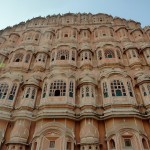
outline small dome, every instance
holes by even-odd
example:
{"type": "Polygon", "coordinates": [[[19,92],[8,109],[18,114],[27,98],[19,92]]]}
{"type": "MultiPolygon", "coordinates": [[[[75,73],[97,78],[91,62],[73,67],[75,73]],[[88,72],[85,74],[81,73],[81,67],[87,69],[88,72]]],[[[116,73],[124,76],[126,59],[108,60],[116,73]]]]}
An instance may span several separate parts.
{"type": "Polygon", "coordinates": [[[92,143],[90,144],[95,143],[99,143],[99,134],[97,129],[93,124],[89,123],[87,123],[81,130],[80,135],[81,143],[84,144],[89,143],[87,144],[92,143]]]}

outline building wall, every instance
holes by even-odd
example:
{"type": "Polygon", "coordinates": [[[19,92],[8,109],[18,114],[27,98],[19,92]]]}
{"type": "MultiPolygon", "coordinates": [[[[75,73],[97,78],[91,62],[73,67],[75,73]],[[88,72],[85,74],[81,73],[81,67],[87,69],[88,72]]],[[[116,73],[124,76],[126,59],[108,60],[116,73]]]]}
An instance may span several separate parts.
{"type": "Polygon", "coordinates": [[[0,149],[3,150],[129,150],[146,150],[150,149],[149,143],[150,133],[149,119],[150,115],[150,26],[142,28],[140,23],[130,20],[126,20],[118,17],[114,18],[106,14],[74,14],[68,13],[68,14],[35,18],[0,31],[0,149]]]}

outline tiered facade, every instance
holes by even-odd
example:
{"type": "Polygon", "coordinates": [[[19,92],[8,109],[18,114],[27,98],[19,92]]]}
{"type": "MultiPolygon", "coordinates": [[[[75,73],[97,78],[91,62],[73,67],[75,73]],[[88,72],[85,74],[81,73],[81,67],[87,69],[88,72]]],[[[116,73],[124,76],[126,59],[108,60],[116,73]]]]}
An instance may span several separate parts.
{"type": "Polygon", "coordinates": [[[150,136],[150,91],[150,27],[141,28],[140,23],[131,20],[127,20],[120,18],[113,18],[112,16],[104,14],[73,14],[69,13],[64,15],[47,16],[46,18],[38,17],[0,31],[0,149],[3,150],[150,150],[149,142],[150,136]]]}

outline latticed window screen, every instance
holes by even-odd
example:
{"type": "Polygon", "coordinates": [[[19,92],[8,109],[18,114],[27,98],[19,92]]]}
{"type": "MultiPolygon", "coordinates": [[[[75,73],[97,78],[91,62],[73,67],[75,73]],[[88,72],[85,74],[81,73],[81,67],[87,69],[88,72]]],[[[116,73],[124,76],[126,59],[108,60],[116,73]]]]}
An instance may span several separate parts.
{"type": "Polygon", "coordinates": [[[81,60],[91,60],[92,59],[92,55],[91,52],[85,51],[81,53],[81,60]]]}
{"type": "Polygon", "coordinates": [[[107,98],[109,96],[108,93],[107,83],[105,81],[103,84],[103,92],[104,98],[107,98]]]}
{"type": "Polygon", "coordinates": [[[21,62],[23,59],[23,54],[21,53],[19,53],[15,55],[13,62],[21,62]]]}
{"type": "Polygon", "coordinates": [[[53,82],[50,84],[49,92],[49,96],[65,96],[66,94],[66,83],[64,81],[60,80],[57,80],[53,82]]]}
{"type": "Polygon", "coordinates": [[[69,51],[67,50],[60,50],[59,52],[58,50],[57,56],[57,60],[69,60],[69,51]]]}
{"type": "Polygon", "coordinates": [[[105,57],[106,58],[115,58],[114,52],[111,50],[106,50],[104,51],[105,57]]]}
{"type": "Polygon", "coordinates": [[[147,96],[147,94],[146,90],[144,86],[141,87],[143,95],[146,96],[147,96]]]}
{"type": "Polygon", "coordinates": [[[51,55],[51,61],[53,62],[55,59],[55,53],[54,51],[51,55]]]}
{"type": "Polygon", "coordinates": [[[46,97],[47,87],[47,83],[45,83],[43,90],[42,98],[45,98],[46,97]]]}
{"type": "Polygon", "coordinates": [[[130,82],[127,82],[127,83],[129,94],[132,98],[133,97],[133,93],[130,82]]]}
{"type": "Polygon", "coordinates": [[[27,87],[25,91],[24,98],[35,99],[36,94],[36,90],[35,87],[27,87]]]}
{"type": "Polygon", "coordinates": [[[15,83],[14,83],[11,89],[8,99],[10,100],[14,100],[14,99],[16,92],[17,88],[17,84],[15,83]]]}
{"type": "Polygon", "coordinates": [[[84,85],[81,89],[81,95],[82,99],[84,97],[95,97],[95,90],[93,86],[89,85],[85,86],[84,85]]]}
{"type": "Polygon", "coordinates": [[[9,87],[7,83],[0,83],[0,99],[5,99],[7,95],[8,89],[9,87]]]}
{"type": "Polygon", "coordinates": [[[118,59],[121,59],[121,55],[119,50],[115,51],[117,52],[117,55],[118,59]]]}
{"type": "Polygon", "coordinates": [[[103,59],[102,58],[102,53],[100,49],[97,53],[98,59],[99,60],[103,59]]]}
{"type": "Polygon", "coordinates": [[[46,58],[45,54],[40,54],[42,53],[38,54],[36,61],[43,62],[47,61],[46,60],[46,58]]]}
{"type": "Polygon", "coordinates": [[[74,86],[73,81],[70,81],[69,88],[69,97],[73,97],[74,95],[74,86]]]}
{"type": "Polygon", "coordinates": [[[111,82],[111,88],[112,96],[126,96],[126,93],[124,85],[122,81],[118,80],[113,80],[115,81],[111,82]]]}

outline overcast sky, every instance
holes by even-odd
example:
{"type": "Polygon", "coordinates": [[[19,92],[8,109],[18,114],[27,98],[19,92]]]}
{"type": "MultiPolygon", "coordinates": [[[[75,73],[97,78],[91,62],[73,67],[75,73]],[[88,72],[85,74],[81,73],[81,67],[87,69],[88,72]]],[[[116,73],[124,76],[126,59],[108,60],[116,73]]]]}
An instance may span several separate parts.
{"type": "Polygon", "coordinates": [[[42,16],[43,17],[49,15],[58,14],[62,14],[70,12],[76,13],[81,12],[81,13],[85,12],[88,13],[90,12],[95,14],[96,13],[104,13],[112,15],[113,17],[117,16],[122,18],[135,20],[136,21],[141,22],[142,26],[143,27],[149,25],[150,25],[150,0],[0,0],[0,29],[6,28],[7,26],[11,26],[19,23],[20,22],[25,21],[34,17],[42,16]]]}

